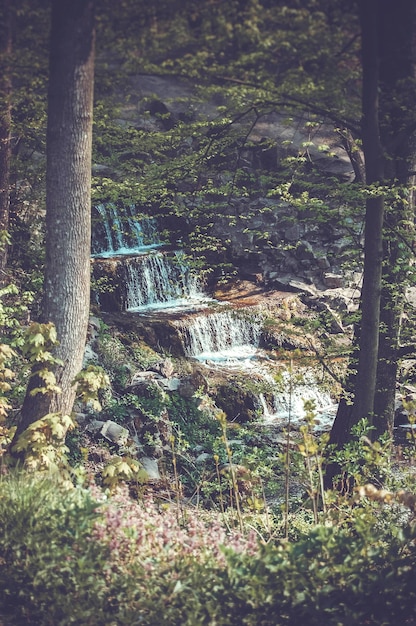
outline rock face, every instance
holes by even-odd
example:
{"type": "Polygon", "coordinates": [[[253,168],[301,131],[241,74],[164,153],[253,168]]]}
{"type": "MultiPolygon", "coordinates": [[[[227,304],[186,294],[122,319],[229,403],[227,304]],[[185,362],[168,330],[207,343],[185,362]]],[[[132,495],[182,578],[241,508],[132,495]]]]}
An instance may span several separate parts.
{"type": "Polygon", "coordinates": [[[230,259],[239,269],[240,277],[250,279],[255,277],[266,286],[277,288],[294,279],[323,289],[341,287],[352,278],[344,275],[343,264],[351,256],[352,240],[347,238],[345,232],[336,224],[327,223],[319,226],[308,226],[297,213],[295,209],[278,202],[260,198],[256,200],[241,202],[246,208],[231,206],[229,210],[234,210],[232,226],[228,225],[231,219],[219,217],[213,228],[213,233],[219,237],[225,232],[230,241],[229,248],[230,259]]]}
{"type": "Polygon", "coordinates": [[[242,384],[238,377],[231,376],[221,382],[216,388],[215,399],[216,405],[227,415],[227,419],[232,422],[243,423],[255,420],[261,413],[261,409],[258,394],[252,389],[248,388],[242,384]]]}

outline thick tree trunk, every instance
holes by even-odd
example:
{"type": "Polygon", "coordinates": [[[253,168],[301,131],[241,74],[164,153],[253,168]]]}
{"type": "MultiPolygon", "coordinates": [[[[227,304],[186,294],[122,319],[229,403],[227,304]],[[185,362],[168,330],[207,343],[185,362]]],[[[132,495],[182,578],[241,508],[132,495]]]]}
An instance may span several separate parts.
{"type": "MultiPolygon", "coordinates": [[[[348,390],[354,398],[349,400],[343,399],[340,403],[331,434],[330,443],[342,447],[351,437],[351,427],[364,417],[372,417],[374,408],[379,340],[379,326],[383,246],[382,241],[384,213],[384,201],[381,195],[368,196],[366,204],[364,256],[364,276],[361,294],[361,318],[356,338],[358,345],[358,358],[351,363],[352,373],[349,379],[353,386],[348,390]]],[[[378,0],[363,0],[360,4],[360,20],[362,32],[362,66],[363,70],[362,123],[363,148],[365,160],[365,175],[367,184],[382,182],[384,175],[384,161],[379,132],[379,107],[378,92],[379,70],[378,43],[378,24],[376,18],[378,10],[378,0]]]]}
{"type": "MultiPolygon", "coordinates": [[[[373,422],[374,430],[371,434],[372,439],[376,440],[387,431],[392,434],[393,429],[396,394],[396,385],[398,373],[398,357],[400,326],[404,300],[404,292],[398,293],[396,283],[386,284],[390,280],[395,280],[399,277],[392,275],[391,268],[387,268],[383,273],[383,281],[385,285],[382,292],[380,322],[379,353],[378,357],[377,384],[374,406],[374,415],[373,422]]],[[[389,263],[394,264],[396,260],[395,255],[389,259],[389,263]]],[[[398,280],[403,286],[403,280],[398,280]]]]}
{"type": "Polygon", "coordinates": [[[49,90],[48,94],[46,255],[42,320],[55,323],[59,344],[54,355],[64,363],[54,370],[61,393],[29,394],[38,382],[35,371],[27,391],[17,435],[30,424],[49,412],[71,413],[75,395],[74,378],[81,368],[85,346],[89,310],[90,288],[90,200],[94,53],[94,33],[93,0],[54,0],[52,10],[49,90]]]}
{"type": "MultiPolygon", "coordinates": [[[[11,0],[4,0],[0,14],[0,232],[7,233],[9,228],[10,184],[11,140],[11,97],[12,89],[10,65],[10,59],[12,51],[12,35],[11,0]]],[[[0,240],[0,285],[6,282],[5,273],[7,262],[7,243],[3,236],[0,240]]]]}
{"type": "MultiPolygon", "coordinates": [[[[410,263],[412,235],[403,230],[403,223],[411,223],[414,218],[414,193],[407,190],[412,184],[410,173],[415,171],[416,156],[415,141],[416,118],[414,108],[416,97],[416,5],[413,0],[362,0],[360,4],[360,16],[362,31],[363,97],[363,146],[365,155],[367,184],[381,182],[397,192],[385,221],[382,195],[368,198],[366,210],[366,231],[364,281],[361,297],[362,318],[357,345],[359,349],[358,366],[352,368],[348,390],[355,396],[353,405],[344,398],[340,403],[329,442],[340,448],[351,438],[350,429],[362,417],[369,416],[375,428],[372,437],[377,438],[393,425],[398,362],[400,323],[407,272],[406,265],[410,263]]],[[[334,465],[329,465],[326,479],[327,486],[331,486],[332,479],[339,469],[334,465]]]]}
{"type": "MultiPolygon", "coordinates": [[[[366,203],[363,283],[361,295],[361,313],[358,370],[354,392],[354,402],[351,419],[353,425],[364,417],[372,417],[374,407],[379,339],[379,330],[383,245],[384,200],[381,195],[369,196],[366,203]]],[[[379,132],[379,104],[378,83],[380,70],[378,53],[379,37],[377,20],[378,0],[363,0],[360,4],[360,20],[362,32],[362,64],[363,70],[362,117],[362,133],[367,185],[383,182],[384,174],[384,161],[379,132]]]]}
{"type": "Polygon", "coordinates": [[[375,403],[374,436],[379,437],[384,431],[393,429],[398,363],[400,327],[408,267],[411,261],[413,233],[402,224],[410,224],[414,217],[414,194],[408,190],[414,182],[413,174],[416,162],[416,148],[415,135],[416,117],[413,109],[416,98],[416,41],[416,6],[413,0],[399,0],[393,4],[387,0],[380,0],[380,96],[382,116],[380,122],[382,142],[387,156],[386,174],[390,184],[403,186],[396,195],[399,199],[393,201],[387,219],[384,246],[383,285],[381,308],[379,357],[375,403]]]}

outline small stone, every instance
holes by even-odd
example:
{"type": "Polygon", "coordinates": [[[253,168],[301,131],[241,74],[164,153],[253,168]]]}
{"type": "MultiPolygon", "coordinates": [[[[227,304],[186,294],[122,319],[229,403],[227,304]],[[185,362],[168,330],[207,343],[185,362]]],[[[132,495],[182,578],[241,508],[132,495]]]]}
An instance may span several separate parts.
{"type": "Polygon", "coordinates": [[[309,261],[314,259],[314,254],[312,246],[308,241],[300,241],[296,249],[295,254],[296,258],[301,261],[309,261]]]}
{"type": "Polygon", "coordinates": [[[103,427],[105,422],[100,420],[93,420],[86,426],[86,430],[89,432],[96,432],[100,431],[102,427],[103,427]]]}
{"type": "Polygon", "coordinates": [[[212,455],[204,452],[200,454],[199,454],[195,461],[198,464],[202,464],[206,462],[212,458],[212,455]]]}
{"type": "Polygon", "coordinates": [[[317,264],[320,269],[326,269],[330,268],[330,264],[326,256],[322,256],[317,259],[317,264]]]}
{"type": "Polygon", "coordinates": [[[340,288],[344,286],[344,280],[343,275],[339,274],[329,273],[331,272],[325,272],[323,276],[323,281],[325,285],[328,289],[333,289],[340,288]]]}
{"type": "Polygon", "coordinates": [[[107,420],[102,427],[100,432],[103,437],[112,442],[118,445],[125,445],[129,436],[129,431],[124,427],[110,420],[107,420]]]}
{"type": "Polygon", "coordinates": [[[159,473],[158,463],[156,459],[151,457],[143,457],[139,459],[139,460],[144,470],[146,471],[149,481],[161,481],[160,471],[159,473]]]}
{"type": "Polygon", "coordinates": [[[294,223],[293,225],[285,229],[284,234],[284,236],[285,240],[290,241],[298,241],[302,235],[302,229],[300,223],[294,223]]]}

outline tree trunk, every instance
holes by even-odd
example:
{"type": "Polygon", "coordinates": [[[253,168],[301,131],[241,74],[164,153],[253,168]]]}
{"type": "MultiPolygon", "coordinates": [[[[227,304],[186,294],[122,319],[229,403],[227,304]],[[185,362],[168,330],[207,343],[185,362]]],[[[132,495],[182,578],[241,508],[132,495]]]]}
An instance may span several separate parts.
{"type": "MultiPolygon", "coordinates": [[[[377,438],[393,425],[398,362],[400,324],[408,267],[410,263],[413,233],[406,232],[402,225],[414,220],[414,193],[408,190],[414,177],[416,154],[414,103],[416,99],[416,6],[413,0],[399,0],[393,4],[390,0],[363,0],[360,4],[360,17],[362,33],[363,97],[363,146],[365,158],[367,184],[382,182],[392,190],[390,209],[384,221],[384,201],[382,196],[369,197],[366,208],[364,282],[361,297],[362,318],[360,330],[358,366],[349,379],[354,397],[353,406],[345,400],[341,400],[329,442],[341,448],[351,437],[350,429],[362,417],[370,417],[374,427],[373,438],[377,438]]],[[[334,466],[329,466],[327,486],[336,472],[334,466]]]]}
{"type": "MultiPolygon", "coordinates": [[[[377,386],[374,407],[374,417],[373,422],[374,430],[371,435],[373,440],[377,439],[387,431],[392,434],[394,421],[397,379],[398,373],[398,354],[401,316],[403,307],[403,300],[400,295],[392,293],[390,285],[385,286],[381,303],[379,357],[377,375],[377,386]]],[[[384,272],[384,280],[387,280],[387,272],[384,272]]]]}
{"type": "Polygon", "coordinates": [[[11,0],[4,0],[0,16],[0,286],[6,282],[5,272],[7,263],[7,242],[5,236],[9,229],[10,183],[11,141],[11,95],[12,89],[10,63],[12,50],[11,0]]]}
{"type": "MultiPolygon", "coordinates": [[[[382,242],[384,214],[384,198],[380,195],[368,196],[366,203],[364,257],[364,275],[361,296],[361,318],[356,338],[358,345],[358,353],[357,360],[351,363],[352,371],[349,381],[353,381],[353,387],[347,391],[352,391],[353,401],[344,399],[340,403],[331,433],[330,442],[341,448],[351,437],[351,427],[364,417],[372,418],[374,408],[379,340],[379,324],[383,251],[382,242]]],[[[379,71],[378,42],[378,26],[376,18],[378,7],[378,0],[363,0],[360,4],[360,19],[362,34],[362,64],[363,76],[362,99],[362,126],[363,148],[365,160],[365,175],[367,184],[382,182],[384,175],[384,161],[379,132],[379,106],[378,93],[379,71]]]]}
{"type": "Polygon", "coordinates": [[[64,363],[54,369],[62,393],[30,394],[31,389],[40,384],[35,371],[27,390],[18,427],[17,436],[33,422],[50,412],[71,413],[75,396],[74,377],[81,369],[85,345],[89,311],[90,291],[90,262],[91,164],[94,52],[94,0],[54,0],[52,10],[49,89],[48,95],[46,225],[46,253],[42,321],[55,323],[59,344],[54,355],[64,363]]]}
{"type": "Polygon", "coordinates": [[[379,358],[377,377],[377,389],[375,403],[374,436],[378,437],[387,430],[392,431],[394,420],[400,328],[408,269],[412,255],[412,232],[403,224],[410,224],[414,219],[414,193],[408,190],[414,182],[416,157],[414,104],[416,100],[416,44],[414,40],[416,29],[416,7],[413,0],[400,0],[393,4],[387,0],[380,0],[380,106],[382,114],[380,122],[382,142],[386,155],[386,173],[390,186],[399,188],[388,212],[384,245],[383,286],[381,308],[379,358]]]}

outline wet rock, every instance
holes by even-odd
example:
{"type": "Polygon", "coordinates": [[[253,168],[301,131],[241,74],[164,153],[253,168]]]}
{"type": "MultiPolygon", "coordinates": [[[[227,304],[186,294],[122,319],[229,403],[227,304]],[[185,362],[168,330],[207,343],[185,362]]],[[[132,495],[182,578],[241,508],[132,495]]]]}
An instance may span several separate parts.
{"type": "Polygon", "coordinates": [[[244,384],[244,380],[231,377],[228,381],[218,386],[215,395],[215,404],[226,414],[228,421],[235,421],[239,423],[243,423],[255,420],[258,416],[259,407],[258,392],[254,384],[244,384]]]}

